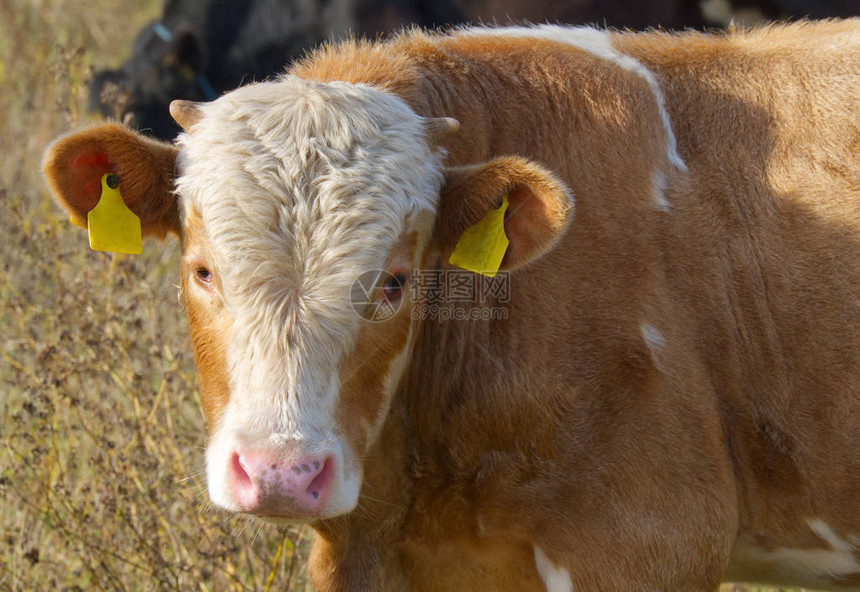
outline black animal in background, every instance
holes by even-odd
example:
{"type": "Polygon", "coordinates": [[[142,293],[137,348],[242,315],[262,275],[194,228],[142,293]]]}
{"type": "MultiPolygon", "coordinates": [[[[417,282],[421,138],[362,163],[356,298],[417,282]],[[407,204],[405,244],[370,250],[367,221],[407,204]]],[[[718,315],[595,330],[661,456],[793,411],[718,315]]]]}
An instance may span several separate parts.
{"type": "Polygon", "coordinates": [[[355,33],[372,38],[384,32],[412,23],[429,26],[463,22],[463,17],[454,5],[446,2],[428,2],[426,10],[411,0],[166,0],[161,18],[145,26],[134,41],[131,58],[116,70],[104,70],[95,75],[90,88],[90,109],[119,119],[131,126],[165,139],[173,138],[180,130],[168,115],[167,106],[172,99],[211,100],[227,90],[283,71],[285,65],[325,40],[355,33]]]}
{"type": "MultiPolygon", "coordinates": [[[[697,0],[437,0],[166,0],[161,18],[145,26],[134,41],[131,57],[119,69],[97,72],[90,86],[90,109],[118,119],[132,127],[164,139],[172,139],[180,130],[166,110],[170,101],[177,98],[206,101],[240,85],[282,72],[287,64],[323,41],[355,34],[370,38],[413,24],[429,28],[468,23],[507,23],[530,22],[593,23],[603,26],[637,29],[652,27],[674,29],[706,26],[697,0]]],[[[736,0],[736,4],[758,8],[771,19],[789,15],[842,16],[856,13],[859,0],[736,0]]]]}

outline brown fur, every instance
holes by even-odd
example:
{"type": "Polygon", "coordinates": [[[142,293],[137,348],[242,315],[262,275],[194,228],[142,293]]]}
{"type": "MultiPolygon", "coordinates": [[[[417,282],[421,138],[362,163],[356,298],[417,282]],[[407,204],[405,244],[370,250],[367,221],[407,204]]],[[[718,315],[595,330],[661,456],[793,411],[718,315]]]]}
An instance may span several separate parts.
{"type": "Polygon", "coordinates": [[[736,540],[750,538],[763,548],[828,549],[827,543],[810,531],[805,519],[820,518],[844,538],[859,531],[860,462],[851,443],[858,437],[860,307],[854,295],[860,276],[857,91],[860,71],[857,23],[825,23],[727,35],[617,35],[616,44],[644,63],[661,80],[682,156],[691,170],[669,178],[670,214],[652,208],[652,170],[667,159],[654,100],[642,80],[584,52],[536,40],[432,38],[415,33],[383,46],[348,45],[319,52],[294,72],[318,80],[366,81],[399,92],[421,115],[457,117],[463,128],[447,142],[449,166],[472,165],[512,153],[526,156],[557,174],[577,198],[575,220],[557,248],[513,276],[508,321],[423,324],[410,376],[383,432],[408,433],[401,456],[385,449],[364,462],[393,466],[377,479],[365,477],[368,493],[406,475],[393,508],[380,504],[371,519],[359,511],[333,533],[326,524],[313,563],[321,589],[397,586],[403,576],[416,588],[428,590],[499,588],[526,589],[517,574],[532,570],[531,544],[538,544],[553,561],[569,570],[575,590],[714,590],[723,576],[779,580],[773,569],[755,573],[730,557],[736,540]],[[651,357],[639,329],[644,322],[660,329],[667,342],[657,361],[651,357]],[[826,43],[833,35],[851,36],[842,52],[826,43]],[[392,528],[380,533],[380,515],[392,517],[392,528]],[[494,581],[493,558],[505,566],[494,581]]]}
{"type": "Polygon", "coordinates": [[[99,181],[104,173],[114,173],[120,176],[120,190],[126,204],[141,220],[143,236],[163,238],[169,233],[179,234],[181,230],[178,205],[172,193],[177,149],[171,145],[139,135],[118,124],[104,124],[69,135],[54,142],[46,152],[43,163],[43,169],[50,186],[62,207],[68,211],[73,220],[86,226],[87,213],[97,204],[101,193],[99,181]]]}
{"type": "Polygon", "coordinates": [[[224,409],[229,401],[230,392],[227,359],[227,346],[232,320],[226,311],[222,300],[213,294],[219,289],[219,272],[212,265],[213,260],[199,213],[192,209],[186,216],[181,267],[182,297],[188,316],[196,367],[199,375],[201,396],[211,435],[218,425],[224,409]],[[212,274],[211,286],[206,286],[197,281],[196,274],[197,268],[203,266],[212,274]]]}
{"type": "MultiPolygon", "coordinates": [[[[349,43],[320,50],[292,71],[303,78],[369,83],[399,94],[422,116],[457,118],[462,129],[444,141],[453,180],[459,171],[477,172],[494,158],[520,155],[566,185],[576,199],[575,215],[554,249],[512,273],[507,320],[457,322],[426,321],[418,325],[412,360],[377,439],[367,443],[363,495],[354,514],[315,524],[318,535],[310,567],[319,590],[539,590],[533,545],[569,572],[575,591],[715,590],[723,577],[779,581],[782,574],[740,552],[750,545],[762,550],[834,550],[808,527],[810,518],[825,522],[843,541],[860,534],[860,418],[860,194],[860,22],[849,21],[779,27],[723,35],[616,34],[617,48],[641,61],[660,81],[687,173],[668,168],[664,133],[653,94],[641,78],[591,54],[549,41],[406,34],[386,44],[349,43]],[[653,207],[654,167],[667,172],[669,213],[653,207]],[[643,336],[642,325],[658,328],[666,343],[655,352],[643,336]]],[[[470,176],[446,189],[436,235],[423,265],[443,268],[451,231],[480,216],[498,189],[470,185],[482,176],[470,176]]],[[[371,419],[381,404],[361,392],[376,389],[406,331],[395,319],[391,347],[371,355],[366,367],[347,368],[343,430],[355,415],[371,419]]],[[[525,208],[528,229],[553,238],[565,227],[567,212],[525,208]]],[[[858,590],[858,575],[818,573],[781,583],[858,590]]],[[[357,348],[381,338],[369,327],[357,348]]],[[[198,359],[203,375],[219,364],[198,359]]]]}

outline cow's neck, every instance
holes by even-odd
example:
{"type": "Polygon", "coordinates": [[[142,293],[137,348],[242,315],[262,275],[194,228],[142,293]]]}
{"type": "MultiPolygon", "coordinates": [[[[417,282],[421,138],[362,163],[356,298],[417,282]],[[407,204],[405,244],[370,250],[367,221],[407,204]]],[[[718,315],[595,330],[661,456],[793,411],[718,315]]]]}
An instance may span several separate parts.
{"type": "Polygon", "coordinates": [[[402,397],[396,396],[392,404],[389,414],[378,438],[371,447],[365,460],[362,491],[357,508],[350,515],[314,524],[316,536],[311,559],[311,568],[315,575],[315,583],[323,589],[349,590],[410,589],[405,582],[399,554],[399,544],[409,508],[406,502],[410,497],[414,471],[409,420],[402,397]]]}
{"type": "Polygon", "coordinates": [[[495,506],[511,471],[520,471],[523,457],[537,446],[540,455],[551,456],[552,435],[540,431],[549,411],[528,395],[529,384],[512,384],[503,367],[514,362],[503,343],[520,338],[512,333],[502,338],[503,323],[442,321],[419,324],[412,359],[379,436],[367,454],[359,507],[350,515],[314,525],[318,534],[311,562],[317,584],[326,589],[409,589],[408,575],[436,567],[448,544],[482,540],[503,541],[510,558],[525,549],[525,559],[532,562],[531,547],[522,531],[508,529],[521,522],[499,514],[495,506]],[[490,343],[489,334],[494,333],[493,349],[475,349],[475,343],[490,343]],[[336,574],[339,579],[326,582],[326,574],[336,574]],[[518,417],[517,427],[504,418],[518,417]]]}

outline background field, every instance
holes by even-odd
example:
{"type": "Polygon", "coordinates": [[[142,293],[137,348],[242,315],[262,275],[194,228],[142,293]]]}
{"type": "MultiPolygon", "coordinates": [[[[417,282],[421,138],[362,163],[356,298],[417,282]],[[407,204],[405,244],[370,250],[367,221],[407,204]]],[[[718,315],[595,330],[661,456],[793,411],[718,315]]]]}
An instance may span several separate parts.
{"type": "MultiPolygon", "coordinates": [[[[144,256],[124,257],[90,252],[83,231],[69,224],[47,195],[39,170],[41,153],[51,138],[86,124],[86,85],[94,66],[117,65],[127,54],[137,29],[161,10],[159,0],[0,0],[0,9],[0,261],[0,520],[0,590],[310,590],[304,565],[311,533],[227,516],[208,505],[202,474],[205,432],[184,313],[177,299],[178,245],[148,243],[144,256]]],[[[724,591],[753,592],[764,588],[725,586],[724,591]]]]}

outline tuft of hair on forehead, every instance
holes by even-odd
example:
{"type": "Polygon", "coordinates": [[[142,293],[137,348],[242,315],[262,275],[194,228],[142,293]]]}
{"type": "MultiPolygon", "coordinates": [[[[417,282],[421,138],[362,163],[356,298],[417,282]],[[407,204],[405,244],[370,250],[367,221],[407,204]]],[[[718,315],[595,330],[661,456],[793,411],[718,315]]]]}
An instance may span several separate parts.
{"type": "Polygon", "coordinates": [[[319,83],[285,75],[281,80],[245,86],[201,107],[202,116],[191,132],[180,136],[179,178],[176,185],[186,212],[192,207],[200,216],[234,316],[254,315],[257,324],[264,322],[288,332],[304,325],[323,328],[323,333],[340,333],[356,321],[348,303],[349,287],[360,271],[382,267],[388,254],[418,211],[435,212],[442,180],[441,154],[426,143],[422,119],[398,97],[365,85],[338,82],[319,83]]]}

